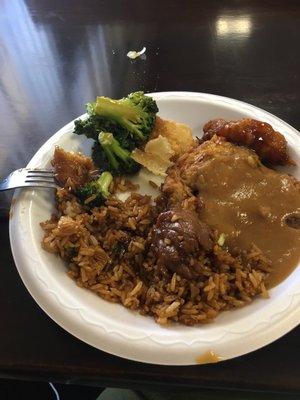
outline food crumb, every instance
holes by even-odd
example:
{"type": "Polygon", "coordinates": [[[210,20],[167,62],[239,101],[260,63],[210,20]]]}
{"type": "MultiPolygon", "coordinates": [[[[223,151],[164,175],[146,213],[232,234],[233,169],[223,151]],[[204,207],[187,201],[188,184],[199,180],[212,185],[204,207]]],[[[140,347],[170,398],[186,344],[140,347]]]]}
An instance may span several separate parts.
{"type": "Polygon", "coordinates": [[[222,247],[224,244],[226,239],[226,235],[225,233],[221,233],[218,240],[217,244],[222,247]]]}
{"type": "Polygon", "coordinates": [[[143,47],[141,51],[130,51],[127,53],[127,57],[131,59],[135,59],[139,57],[145,53],[146,51],[146,47],[143,47]]]}
{"type": "Polygon", "coordinates": [[[180,218],[175,214],[174,214],[171,219],[171,222],[175,222],[180,218]]]}

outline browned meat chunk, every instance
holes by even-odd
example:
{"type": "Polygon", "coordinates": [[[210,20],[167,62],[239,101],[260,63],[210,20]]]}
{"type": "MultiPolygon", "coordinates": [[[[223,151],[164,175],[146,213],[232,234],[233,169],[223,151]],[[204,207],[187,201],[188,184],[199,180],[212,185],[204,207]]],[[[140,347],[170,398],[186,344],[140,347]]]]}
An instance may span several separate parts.
{"type": "Polygon", "coordinates": [[[256,152],[264,163],[275,165],[280,165],[293,164],[293,161],[289,157],[287,151],[287,144],[286,140],[282,134],[276,131],[267,123],[251,119],[244,119],[236,121],[226,121],[223,119],[218,119],[207,122],[203,129],[204,133],[203,140],[209,140],[215,135],[221,136],[225,138],[229,141],[239,145],[243,145],[252,149],[256,152]]]}
{"type": "Polygon", "coordinates": [[[54,156],[52,162],[55,172],[56,179],[61,186],[67,187],[73,189],[82,185],[89,181],[93,175],[96,171],[96,169],[91,159],[79,153],[68,152],[58,147],[55,149],[54,156]]]}
{"type": "Polygon", "coordinates": [[[191,258],[197,259],[203,250],[208,251],[212,249],[212,242],[210,230],[206,224],[200,221],[196,213],[189,211],[177,209],[176,208],[160,214],[152,231],[150,239],[151,244],[150,249],[157,259],[157,264],[166,268],[188,279],[194,278],[197,274],[195,262],[190,263],[191,258]]]}

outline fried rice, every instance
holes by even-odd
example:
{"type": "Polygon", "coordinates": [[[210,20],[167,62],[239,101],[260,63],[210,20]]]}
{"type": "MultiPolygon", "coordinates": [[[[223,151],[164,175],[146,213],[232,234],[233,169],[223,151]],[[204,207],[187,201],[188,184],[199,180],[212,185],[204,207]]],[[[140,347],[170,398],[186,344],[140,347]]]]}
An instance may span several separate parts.
{"type": "MultiPolygon", "coordinates": [[[[164,205],[163,201],[153,202],[152,197],[133,193],[123,202],[114,196],[110,197],[102,207],[87,210],[68,189],[62,188],[57,191],[57,214],[47,221],[40,223],[44,233],[42,247],[47,251],[56,254],[66,262],[68,275],[81,287],[90,290],[107,301],[118,303],[143,315],[151,316],[160,324],[165,325],[171,322],[177,322],[188,325],[211,322],[221,311],[243,306],[251,302],[256,295],[269,296],[265,286],[265,280],[270,270],[270,265],[258,249],[254,247],[249,253],[241,252],[231,253],[218,243],[219,233],[215,232],[213,251],[208,254],[204,250],[197,260],[190,260],[200,265],[201,272],[197,279],[186,279],[170,271],[166,271],[162,274],[149,250],[149,233],[164,205]]],[[[112,186],[112,192],[138,189],[119,177],[112,186]]]]}

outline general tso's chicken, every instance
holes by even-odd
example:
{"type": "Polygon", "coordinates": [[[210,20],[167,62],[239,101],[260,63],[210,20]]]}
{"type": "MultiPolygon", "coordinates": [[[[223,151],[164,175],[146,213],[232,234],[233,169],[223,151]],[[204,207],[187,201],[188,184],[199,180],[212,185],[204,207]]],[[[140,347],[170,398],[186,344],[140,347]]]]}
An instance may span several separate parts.
{"type": "Polygon", "coordinates": [[[243,119],[236,121],[226,121],[223,119],[215,119],[206,123],[203,129],[204,133],[203,140],[209,140],[215,135],[222,136],[227,140],[238,145],[242,145],[253,149],[259,156],[264,163],[274,165],[280,165],[295,164],[289,157],[287,151],[287,142],[283,135],[272,128],[272,126],[267,123],[251,119],[243,119]]]}
{"type": "Polygon", "coordinates": [[[54,167],[55,175],[56,179],[61,186],[73,189],[83,185],[90,180],[93,175],[97,172],[91,158],[85,156],[79,153],[69,152],[66,151],[61,148],[57,147],[55,149],[54,156],[52,162],[52,166],[54,167]]]}
{"type": "Polygon", "coordinates": [[[159,267],[165,268],[182,276],[187,279],[195,278],[199,272],[197,269],[197,263],[190,263],[191,259],[197,260],[202,251],[210,251],[212,247],[211,230],[206,224],[200,221],[196,213],[192,211],[184,210],[179,208],[175,208],[160,214],[155,225],[152,230],[150,240],[151,245],[150,250],[156,258],[156,262],[159,267]]]}

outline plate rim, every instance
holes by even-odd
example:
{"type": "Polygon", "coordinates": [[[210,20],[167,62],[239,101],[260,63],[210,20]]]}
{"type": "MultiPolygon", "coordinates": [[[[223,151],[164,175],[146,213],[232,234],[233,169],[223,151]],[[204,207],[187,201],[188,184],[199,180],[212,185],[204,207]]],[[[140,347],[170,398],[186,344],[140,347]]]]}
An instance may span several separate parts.
{"type": "MultiPolygon", "coordinates": [[[[108,341],[116,345],[116,351],[107,348],[107,345],[101,346],[91,338],[83,338],[79,332],[74,333],[74,327],[69,324],[65,324],[62,319],[54,315],[52,300],[48,305],[32,287],[20,265],[22,261],[15,246],[18,239],[14,230],[14,219],[10,219],[9,224],[10,243],[16,267],[21,278],[25,286],[40,308],[53,320],[64,329],[82,341],[99,349],[115,355],[137,361],[167,365],[189,365],[196,364],[195,357],[193,362],[186,362],[180,359],[180,354],[177,354],[177,361],[166,358],[162,360],[151,354],[153,348],[151,345],[151,350],[146,352],[146,357],[136,356],[128,346],[123,350],[118,347],[118,340],[110,334],[108,341]]],[[[245,102],[227,97],[206,93],[182,91],[170,91],[166,92],[148,93],[152,96],[159,100],[168,99],[172,98],[177,99],[182,98],[183,100],[192,99],[199,99],[222,102],[236,109],[236,105],[241,109],[254,110],[263,116],[268,115],[272,120],[274,119],[280,124],[282,124],[289,128],[297,142],[300,140],[299,133],[297,130],[287,123],[269,112],[245,102]]],[[[300,307],[295,312],[290,314],[290,318],[285,318],[279,323],[269,326],[268,335],[261,335],[261,340],[260,344],[254,344],[250,345],[247,351],[237,352],[231,357],[225,358],[227,359],[239,356],[248,353],[264,346],[274,341],[298,325],[300,317],[300,307]]],[[[56,139],[61,137],[68,128],[71,127],[75,120],[83,116],[79,116],[61,128],[44,143],[30,160],[28,166],[35,162],[43,152],[43,149],[54,143],[56,139]]],[[[13,197],[14,199],[21,194],[22,190],[17,190],[13,197]]],[[[142,344],[143,349],[145,352],[144,344],[142,344]]],[[[107,330],[103,335],[107,335],[107,330]]],[[[160,358],[162,353],[160,348],[160,358]]],[[[139,344],[135,342],[136,347],[139,344]]]]}

